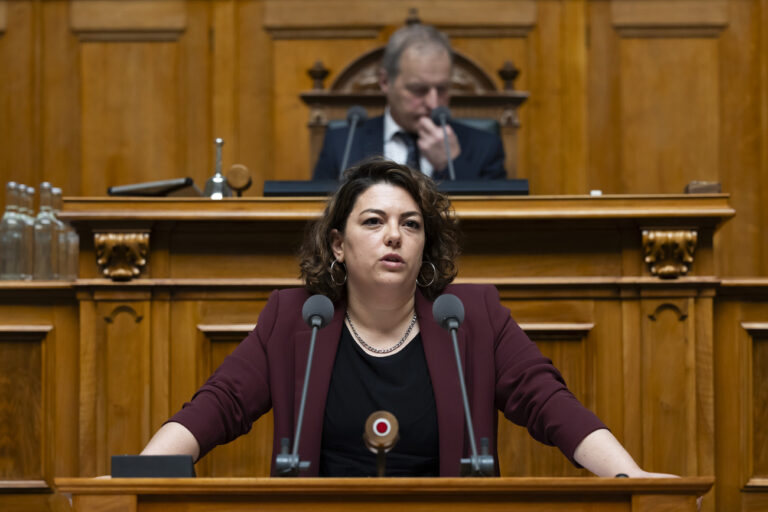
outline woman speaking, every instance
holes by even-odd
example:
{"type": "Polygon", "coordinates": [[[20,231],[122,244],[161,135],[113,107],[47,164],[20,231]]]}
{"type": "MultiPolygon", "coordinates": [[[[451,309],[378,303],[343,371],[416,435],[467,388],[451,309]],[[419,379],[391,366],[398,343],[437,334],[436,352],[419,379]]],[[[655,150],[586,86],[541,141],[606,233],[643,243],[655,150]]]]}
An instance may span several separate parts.
{"type": "Polygon", "coordinates": [[[155,434],[142,454],[188,454],[198,459],[217,445],[226,443],[249,431],[252,423],[269,409],[274,409],[273,474],[281,438],[293,438],[311,331],[302,320],[302,305],[311,294],[323,294],[332,300],[335,312],[328,325],[318,332],[298,454],[310,464],[305,476],[375,476],[377,458],[365,445],[361,436],[367,416],[375,410],[392,412],[400,424],[400,440],[387,457],[387,476],[458,476],[470,446],[450,334],[433,319],[432,304],[443,292],[458,296],[467,312],[457,334],[476,439],[489,438],[490,452],[495,455],[497,409],[542,443],[557,446],[568,459],[602,477],[623,474],[632,477],[671,476],[644,472],[599,419],[579,403],[566,386],[559,372],[517,325],[491,285],[450,284],[455,277],[459,230],[449,200],[421,173],[386,160],[371,160],[346,171],[340,189],[330,198],[322,216],[309,228],[301,250],[301,273],[305,288],[274,291],[259,317],[255,330],[235,349],[188,403],[155,434]]]}

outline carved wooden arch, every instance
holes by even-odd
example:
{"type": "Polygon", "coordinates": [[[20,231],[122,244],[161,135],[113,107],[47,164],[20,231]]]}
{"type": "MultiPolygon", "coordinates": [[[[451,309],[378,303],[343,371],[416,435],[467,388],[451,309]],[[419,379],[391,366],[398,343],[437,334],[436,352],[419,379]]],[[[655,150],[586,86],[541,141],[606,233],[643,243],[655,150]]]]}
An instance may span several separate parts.
{"type": "MultiPolygon", "coordinates": [[[[365,53],[347,65],[330,85],[329,91],[347,93],[380,93],[378,82],[378,74],[381,60],[385,50],[385,46],[381,46],[365,53]]],[[[453,67],[451,79],[451,94],[479,94],[487,92],[494,92],[498,90],[490,76],[470,58],[454,50],[453,55],[453,67]]]]}

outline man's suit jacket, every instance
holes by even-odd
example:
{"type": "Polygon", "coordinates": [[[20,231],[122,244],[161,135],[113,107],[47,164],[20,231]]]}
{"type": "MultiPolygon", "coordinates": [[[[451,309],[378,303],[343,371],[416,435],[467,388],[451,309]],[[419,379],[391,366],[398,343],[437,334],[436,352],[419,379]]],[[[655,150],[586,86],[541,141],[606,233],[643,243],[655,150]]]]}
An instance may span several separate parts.
{"type": "MultiPolygon", "coordinates": [[[[461,150],[460,155],[453,161],[457,180],[495,179],[506,179],[504,161],[505,157],[502,142],[498,136],[451,120],[450,124],[458,139],[461,150]]],[[[330,180],[339,179],[341,166],[349,127],[327,130],[322,149],[314,170],[313,179],[325,179],[330,180]]],[[[383,155],[384,135],[383,115],[366,120],[362,125],[357,127],[352,144],[348,161],[348,167],[368,157],[383,155]]],[[[444,169],[435,179],[448,179],[448,170],[444,169]]]]}
{"type": "MultiPolygon", "coordinates": [[[[457,333],[476,438],[489,437],[491,453],[496,454],[497,408],[517,424],[526,426],[533,436],[542,442],[558,446],[571,461],[576,446],[589,433],[605,426],[568,391],[560,374],[521,330],[501,304],[495,287],[488,285],[450,285],[445,292],[459,296],[466,309],[465,319],[457,333]]],[[[199,442],[202,456],[215,446],[228,442],[249,430],[252,422],[271,408],[274,413],[273,469],[281,438],[293,438],[310,341],[311,331],[301,319],[301,307],[309,295],[302,289],[274,291],[260,316],[256,329],[235,349],[188,403],[171,420],[185,425],[199,442]]],[[[417,291],[415,307],[436,404],[439,436],[440,476],[460,475],[460,458],[468,456],[469,448],[455,358],[449,333],[434,322],[431,303],[417,291]]],[[[344,320],[346,304],[336,303],[334,317],[330,324],[318,332],[299,450],[301,460],[310,460],[311,466],[304,476],[316,476],[319,468],[325,402],[344,320]]]]}

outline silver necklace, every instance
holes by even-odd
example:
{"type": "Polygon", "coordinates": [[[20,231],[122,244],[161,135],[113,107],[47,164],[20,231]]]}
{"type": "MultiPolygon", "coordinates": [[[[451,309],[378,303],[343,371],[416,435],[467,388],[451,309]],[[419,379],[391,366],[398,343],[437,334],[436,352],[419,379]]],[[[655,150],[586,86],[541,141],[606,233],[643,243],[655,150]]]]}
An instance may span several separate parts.
{"type": "Polygon", "coordinates": [[[417,321],[417,317],[415,311],[410,323],[403,337],[392,347],[385,349],[378,349],[371,346],[366,343],[357,332],[347,310],[345,317],[357,342],[368,351],[380,354],[387,354],[392,352],[399,348],[407,339],[417,321]]]}

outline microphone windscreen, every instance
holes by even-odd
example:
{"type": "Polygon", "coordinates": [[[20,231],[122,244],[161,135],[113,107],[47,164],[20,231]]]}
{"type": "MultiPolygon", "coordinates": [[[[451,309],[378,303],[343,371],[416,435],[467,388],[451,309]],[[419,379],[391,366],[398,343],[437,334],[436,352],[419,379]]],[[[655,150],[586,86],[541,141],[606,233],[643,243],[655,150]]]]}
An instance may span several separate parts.
{"type": "Polygon", "coordinates": [[[392,449],[399,439],[399,424],[395,416],[391,412],[380,410],[370,414],[365,424],[363,437],[366,447],[374,453],[381,451],[387,452],[392,449]]]}
{"type": "Polygon", "coordinates": [[[439,106],[432,110],[430,116],[432,120],[435,124],[440,125],[448,121],[451,117],[450,111],[448,107],[444,106],[439,106]]]}
{"type": "Polygon", "coordinates": [[[449,329],[448,320],[455,319],[460,326],[464,321],[465,312],[464,307],[460,299],[456,296],[452,294],[443,294],[434,301],[433,308],[433,315],[436,322],[445,329],[449,329]]]}
{"type": "Polygon", "coordinates": [[[355,123],[359,123],[367,119],[367,112],[365,108],[359,105],[354,105],[349,108],[347,112],[347,120],[349,124],[355,123]]]}
{"type": "Polygon", "coordinates": [[[305,302],[302,309],[302,316],[304,321],[311,327],[313,326],[312,318],[316,317],[320,319],[320,324],[317,326],[321,328],[328,324],[332,320],[334,313],[334,308],[330,299],[323,295],[317,294],[308,298],[305,302]]]}

